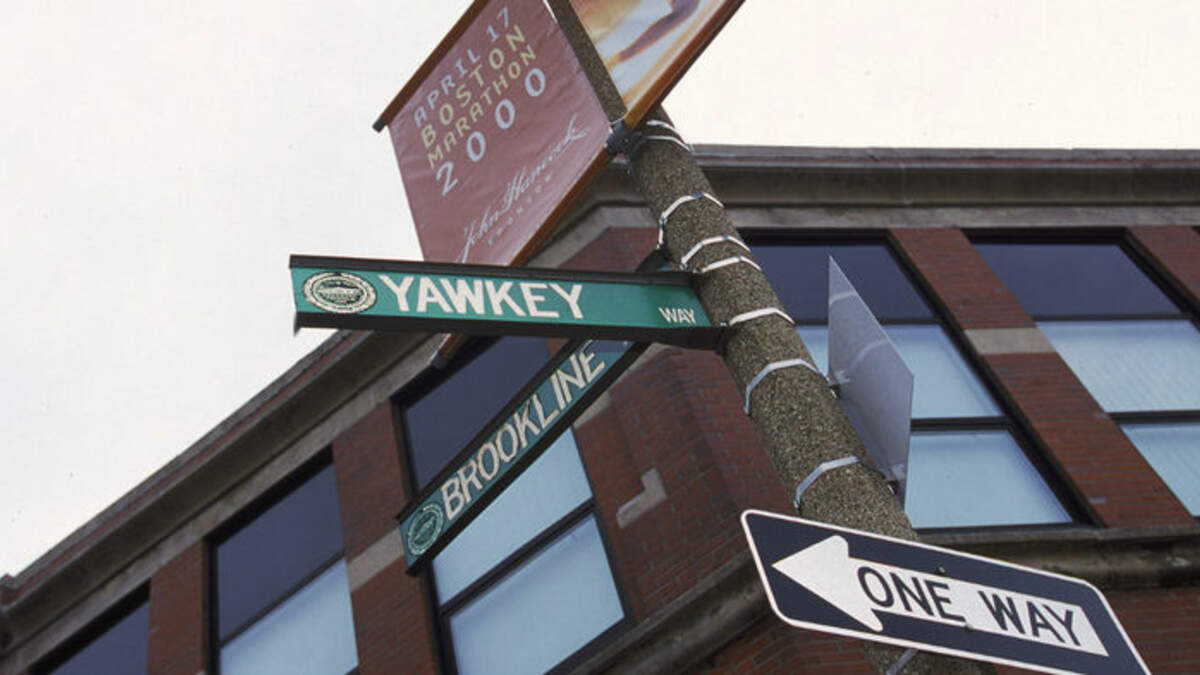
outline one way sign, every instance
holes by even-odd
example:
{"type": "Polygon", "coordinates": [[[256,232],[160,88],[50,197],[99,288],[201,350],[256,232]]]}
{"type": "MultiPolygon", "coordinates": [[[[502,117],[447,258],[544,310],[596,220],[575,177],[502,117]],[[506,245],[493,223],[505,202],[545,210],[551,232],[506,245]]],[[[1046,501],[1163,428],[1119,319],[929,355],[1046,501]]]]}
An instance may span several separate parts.
{"type": "Polygon", "coordinates": [[[783,620],[795,626],[920,649],[1056,673],[1150,673],[1099,590],[1084,581],[985,558],[777,514],[752,510],[742,513],[742,523],[773,610],[783,620]]]}

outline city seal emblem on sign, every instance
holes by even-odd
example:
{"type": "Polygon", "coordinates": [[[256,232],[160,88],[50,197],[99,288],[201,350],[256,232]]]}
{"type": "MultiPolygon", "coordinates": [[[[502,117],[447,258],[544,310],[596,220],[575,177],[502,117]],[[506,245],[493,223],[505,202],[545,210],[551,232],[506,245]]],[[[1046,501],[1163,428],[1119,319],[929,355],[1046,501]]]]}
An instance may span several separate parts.
{"type": "Polygon", "coordinates": [[[305,299],[314,306],[329,312],[343,314],[359,313],[368,309],[375,303],[376,295],[374,287],[366,280],[358,276],[343,272],[324,272],[313,275],[306,280],[302,288],[305,299]]]}
{"type": "Polygon", "coordinates": [[[435,503],[429,503],[420,508],[410,524],[407,534],[407,546],[411,556],[422,555],[434,542],[442,531],[445,520],[441,506],[435,503]]]}

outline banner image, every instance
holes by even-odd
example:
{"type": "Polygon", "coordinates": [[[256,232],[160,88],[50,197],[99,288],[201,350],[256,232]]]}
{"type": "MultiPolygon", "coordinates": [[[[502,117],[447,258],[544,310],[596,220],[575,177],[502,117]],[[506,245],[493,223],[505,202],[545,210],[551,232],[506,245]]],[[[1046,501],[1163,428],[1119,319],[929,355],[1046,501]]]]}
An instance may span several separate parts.
{"type": "Polygon", "coordinates": [[[742,0],[570,0],[605,63],[630,112],[627,121],[638,122],[647,110],[661,99],[740,4],[742,0]]]}

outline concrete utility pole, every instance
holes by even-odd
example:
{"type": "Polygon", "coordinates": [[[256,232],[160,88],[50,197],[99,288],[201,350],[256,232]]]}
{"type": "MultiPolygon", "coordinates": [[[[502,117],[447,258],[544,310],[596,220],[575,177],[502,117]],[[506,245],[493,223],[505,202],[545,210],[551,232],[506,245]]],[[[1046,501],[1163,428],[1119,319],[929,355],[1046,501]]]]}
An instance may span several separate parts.
{"type": "MultiPolygon", "coordinates": [[[[806,490],[803,500],[803,517],[907,540],[917,538],[900,504],[880,474],[872,470],[863,445],[833,397],[825,379],[815,371],[798,365],[774,369],[759,381],[750,395],[750,413],[783,484],[790,492],[821,464],[854,455],[862,461],[825,472],[806,490]]],[[[691,254],[686,269],[700,272],[699,297],[714,324],[763,308],[781,308],[781,304],[762,271],[748,261],[752,260],[723,207],[705,197],[678,205],[664,224],[667,257],[678,263],[704,240],[716,240],[691,254]]],[[[628,156],[631,174],[650,211],[658,217],[682,196],[714,193],[691,152],[673,142],[648,141],[628,156]]],[[[771,364],[813,360],[790,322],[777,314],[770,314],[732,326],[722,357],[741,392],[771,364]]],[[[623,101],[568,0],[548,0],[611,121],[626,114],[623,101]]],[[[899,671],[907,674],[989,673],[995,671],[987,664],[921,653],[899,671]]],[[[863,642],[867,657],[884,674],[900,660],[904,650],[874,642],[863,642]]],[[[650,114],[651,121],[670,124],[660,107],[650,114]]],[[[671,135],[669,130],[655,124],[646,135],[671,135]]]]}

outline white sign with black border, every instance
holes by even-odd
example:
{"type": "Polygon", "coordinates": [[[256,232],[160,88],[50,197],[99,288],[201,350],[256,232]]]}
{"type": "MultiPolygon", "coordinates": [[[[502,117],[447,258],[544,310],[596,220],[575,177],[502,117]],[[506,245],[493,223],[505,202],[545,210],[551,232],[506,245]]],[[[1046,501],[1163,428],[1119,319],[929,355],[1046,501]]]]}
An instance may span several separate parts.
{"type": "Polygon", "coordinates": [[[773,611],[792,626],[940,653],[1056,673],[1122,674],[1150,673],[1101,592],[1086,581],[973,555],[763,511],[747,510],[741,520],[773,611]]]}

